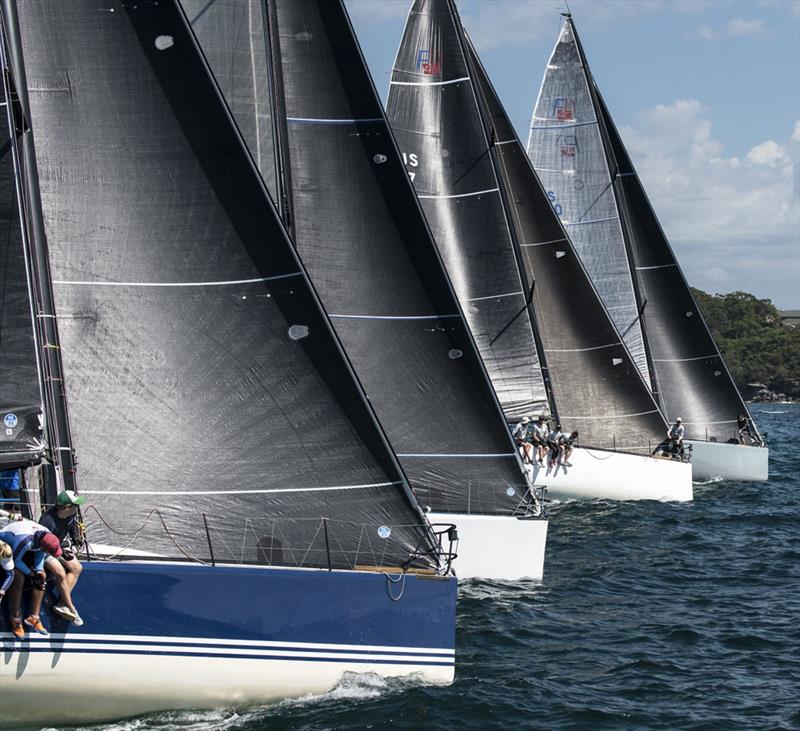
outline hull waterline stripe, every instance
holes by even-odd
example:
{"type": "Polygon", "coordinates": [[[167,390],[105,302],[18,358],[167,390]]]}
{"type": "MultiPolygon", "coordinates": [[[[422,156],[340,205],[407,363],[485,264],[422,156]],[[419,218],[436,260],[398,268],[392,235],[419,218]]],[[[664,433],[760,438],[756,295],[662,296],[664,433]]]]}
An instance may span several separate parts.
{"type": "Polygon", "coordinates": [[[287,121],[292,123],[307,124],[343,125],[366,123],[384,122],[383,118],[371,118],[349,119],[314,118],[286,117],[287,121]]]}
{"type": "Polygon", "coordinates": [[[468,454],[464,453],[460,454],[450,453],[409,453],[401,454],[399,453],[395,456],[403,458],[500,458],[517,457],[517,453],[485,454],[476,453],[474,454],[468,454]]]}
{"type": "Polygon", "coordinates": [[[619,220],[619,216],[604,217],[606,218],[595,219],[584,221],[571,222],[565,221],[562,222],[564,226],[573,226],[586,225],[595,223],[615,220],[619,220]]]}
{"type": "Polygon", "coordinates": [[[495,187],[495,188],[483,190],[460,194],[443,195],[425,194],[419,194],[417,198],[424,199],[437,199],[441,200],[448,199],[454,199],[478,196],[484,194],[495,192],[499,192],[499,188],[495,187]]]}
{"type": "Polygon", "coordinates": [[[376,320],[426,320],[447,319],[460,318],[461,314],[431,315],[409,316],[394,316],[372,315],[338,314],[329,314],[329,318],[334,319],[353,319],[376,320]]]}
{"type": "Polygon", "coordinates": [[[61,285],[115,286],[136,287],[190,287],[223,286],[255,283],[273,281],[302,276],[300,272],[295,272],[287,274],[268,277],[238,280],[195,282],[115,282],[93,281],[69,280],[54,280],[52,284],[61,285]]]}
{"type": "MultiPolygon", "coordinates": [[[[458,83],[472,80],[467,76],[451,80],[434,82],[424,82],[390,81],[390,85],[405,86],[441,86],[458,83]]],[[[400,70],[394,70],[399,73],[407,73],[407,72],[400,70]]]]}
{"type": "Polygon", "coordinates": [[[205,495],[259,494],[289,493],[300,492],[311,492],[365,489],[402,484],[399,480],[391,482],[386,482],[357,485],[315,487],[301,488],[269,489],[239,490],[215,490],[193,491],[125,491],[103,490],[82,490],[80,494],[87,495],[205,495]]]}
{"type": "Polygon", "coordinates": [[[668,268],[673,268],[677,266],[677,264],[673,263],[672,264],[656,265],[653,266],[635,267],[636,271],[651,270],[661,269],[668,268]]]}
{"type": "Polygon", "coordinates": [[[575,349],[545,349],[545,352],[551,353],[566,352],[584,352],[613,347],[620,345],[620,343],[618,342],[608,344],[599,346],[595,346],[587,348],[575,349]]]}
{"type": "MultiPolygon", "coordinates": [[[[234,640],[217,638],[137,635],[52,633],[47,638],[32,634],[29,639],[34,642],[47,643],[54,641],[74,641],[115,642],[123,644],[134,643],[165,644],[175,645],[186,644],[211,647],[220,646],[248,646],[252,648],[273,648],[309,650],[337,650],[361,652],[383,652],[391,654],[430,654],[455,656],[455,649],[406,646],[366,645],[330,643],[320,643],[256,640],[234,640]]],[[[0,637],[12,639],[12,633],[0,633],[0,637]]]]}
{"type": "Polygon", "coordinates": [[[653,362],[687,362],[701,360],[705,360],[720,357],[716,354],[711,355],[703,356],[689,358],[667,359],[663,359],[653,358],[653,362]]]}
{"type": "Polygon", "coordinates": [[[472,298],[468,298],[464,301],[473,302],[481,301],[521,295],[525,293],[518,291],[514,292],[507,293],[488,296],[472,298]]]}

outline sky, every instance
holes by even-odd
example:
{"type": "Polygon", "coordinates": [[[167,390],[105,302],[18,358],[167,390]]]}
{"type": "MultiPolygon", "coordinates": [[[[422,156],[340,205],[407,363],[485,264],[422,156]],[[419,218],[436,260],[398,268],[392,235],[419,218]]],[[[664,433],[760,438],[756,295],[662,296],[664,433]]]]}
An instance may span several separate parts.
{"type": "MultiPolygon", "coordinates": [[[[800,309],[800,0],[568,0],[590,67],[690,285],[714,294],[742,290],[770,300],[781,309],[800,309]]],[[[457,0],[460,15],[522,140],[526,145],[531,113],[560,25],[564,0],[457,0]]],[[[411,0],[344,0],[378,88],[385,102],[392,66],[411,0]]]]}

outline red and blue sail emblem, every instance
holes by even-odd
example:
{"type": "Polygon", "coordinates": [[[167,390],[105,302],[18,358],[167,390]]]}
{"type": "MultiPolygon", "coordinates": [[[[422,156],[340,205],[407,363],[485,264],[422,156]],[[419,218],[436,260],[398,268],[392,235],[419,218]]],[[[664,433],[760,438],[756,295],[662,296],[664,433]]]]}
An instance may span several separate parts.
{"type": "Polygon", "coordinates": [[[560,150],[561,157],[575,157],[578,152],[579,154],[579,147],[576,135],[561,135],[556,139],[556,143],[560,150]]]}
{"type": "Polygon", "coordinates": [[[437,50],[425,49],[417,49],[416,70],[421,72],[426,75],[437,75],[441,73],[441,61],[439,52],[437,50]]]}
{"type": "Polygon", "coordinates": [[[571,121],[575,119],[575,100],[565,97],[558,97],[554,99],[552,111],[552,116],[559,121],[571,121]]]}

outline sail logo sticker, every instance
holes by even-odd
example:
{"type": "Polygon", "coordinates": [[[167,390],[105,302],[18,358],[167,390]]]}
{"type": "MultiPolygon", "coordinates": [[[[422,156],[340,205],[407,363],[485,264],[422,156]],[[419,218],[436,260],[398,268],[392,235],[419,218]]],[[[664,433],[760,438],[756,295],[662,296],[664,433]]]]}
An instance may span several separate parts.
{"type": "Polygon", "coordinates": [[[556,144],[559,148],[561,156],[573,158],[580,152],[576,136],[572,135],[561,135],[556,138],[556,144]]]}
{"type": "Polygon", "coordinates": [[[559,121],[573,121],[575,118],[575,100],[565,97],[558,97],[553,101],[552,116],[559,121]]]}
{"type": "Polygon", "coordinates": [[[439,51],[432,51],[429,49],[420,49],[417,51],[416,68],[417,71],[421,71],[424,75],[437,75],[441,73],[441,63],[439,51]]]}
{"type": "Polygon", "coordinates": [[[3,422],[6,428],[12,429],[16,427],[18,423],[18,417],[13,413],[9,413],[4,416],[3,422]]]}
{"type": "Polygon", "coordinates": [[[547,191],[547,196],[556,213],[561,218],[563,214],[563,208],[560,203],[557,202],[556,197],[556,193],[553,191],[547,191]]]}
{"type": "Polygon", "coordinates": [[[380,538],[384,539],[388,539],[391,534],[391,528],[387,526],[383,525],[377,529],[377,533],[380,538]]]}

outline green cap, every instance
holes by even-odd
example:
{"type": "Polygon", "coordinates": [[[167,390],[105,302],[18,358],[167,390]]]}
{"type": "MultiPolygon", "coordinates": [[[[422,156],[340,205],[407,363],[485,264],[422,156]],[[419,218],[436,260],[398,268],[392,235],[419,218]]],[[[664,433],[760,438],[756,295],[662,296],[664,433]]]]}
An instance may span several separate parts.
{"type": "Polygon", "coordinates": [[[86,500],[85,497],[77,495],[74,491],[66,490],[58,494],[56,501],[56,505],[59,507],[63,507],[71,505],[80,505],[84,504],[86,500]]]}

